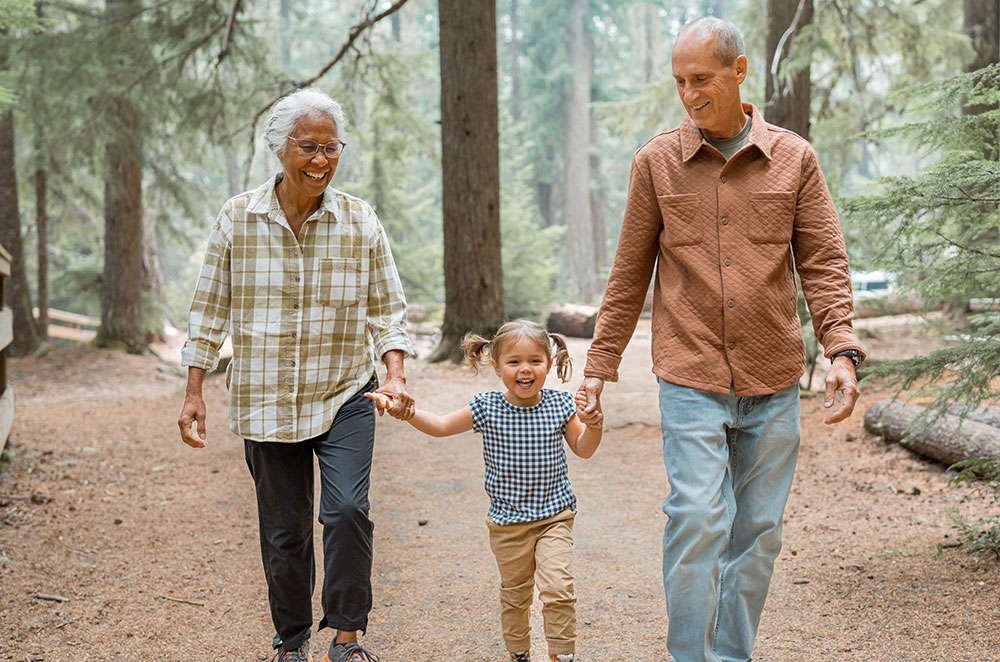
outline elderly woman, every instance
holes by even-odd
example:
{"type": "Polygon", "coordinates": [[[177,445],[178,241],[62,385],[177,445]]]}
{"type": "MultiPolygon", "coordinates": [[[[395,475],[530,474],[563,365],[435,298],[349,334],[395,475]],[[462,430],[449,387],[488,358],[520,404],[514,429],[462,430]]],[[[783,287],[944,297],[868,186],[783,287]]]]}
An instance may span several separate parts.
{"type": "Polygon", "coordinates": [[[324,662],[354,662],[377,659],[357,643],[358,631],[364,632],[371,607],[372,533],[368,496],[375,427],[374,403],[363,395],[373,391],[392,395],[391,415],[406,419],[412,414],[413,402],[405,387],[404,358],[414,353],[406,332],[406,303],[384,230],[369,204],[329,186],[346,144],[338,138],[346,124],[341,106],[317,89],[302,89],[280,100],[273,108],[264,136],[283,170],[256,189],[234,197],[225,204],[213,228],[192,303],[182,364],[189,367],[186,397],[178,423],[185,444],[204,448],[206,407],[202,397],[202,377],[218,362],[218,350],[228,332],[232,335],[233,357],[227,371],[230,429],[244,440],[246,461],[256,489],[262,557],[275,633],[273,645],[281,662],[310,662],[311,601],[315,580],[313,538],[314,453],[320,468],[319,520],[323,527],[324,577],[322,589],[323,617],[318,626],[337,630],[324,662]],[[386,365],[386,380],[379,387],[376,372],[376,356],[386,365]]]}

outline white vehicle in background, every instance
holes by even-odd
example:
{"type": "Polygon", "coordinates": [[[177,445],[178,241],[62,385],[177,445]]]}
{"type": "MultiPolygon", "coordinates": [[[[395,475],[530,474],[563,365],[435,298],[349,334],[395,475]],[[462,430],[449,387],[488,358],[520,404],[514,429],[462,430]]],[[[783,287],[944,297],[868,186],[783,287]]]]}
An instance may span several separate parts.
{"type": "Polygon", "coordinates": [[[852,272],[851,278],[853,293],[856,301],[885,297],[893,293],[898,288],[895,274],[882,271],[869,271],[867,272],[852,272]]]}

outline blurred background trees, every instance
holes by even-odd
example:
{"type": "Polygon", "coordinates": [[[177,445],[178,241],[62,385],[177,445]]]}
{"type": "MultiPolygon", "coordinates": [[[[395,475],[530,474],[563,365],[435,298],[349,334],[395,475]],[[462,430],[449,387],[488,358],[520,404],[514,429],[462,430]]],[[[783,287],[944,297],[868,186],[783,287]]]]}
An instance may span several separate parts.
{"type": "MultiPolygon", "coordinates": [[[[209,227],[225,198],[256,185],[276,168],[256,141],[269,103],[310,79],[344,104],[352,121],[336,185],[373,203],[387,229],[415,318],[442,319],[446,288],[442,156],[440,32],[437,0],[106,0],[1,0],[0,15],[8,27],[0,40],[9,130],[9,155],[0,139],[0,193],[7,202],[1,241],[9,250],[21,241],[25,288],[18,310],[47,306],[102,318],[101,342],[140,352],[151,336],[182,324],[209,227]]],[[[928,120],[927,112],[962,114],[962,98],[951,94],[929,112],[898,96],[899,90],[979,70],[997,60],[995,0],[670,0],[500,0],[496,1],[498,158],[484,152],[466,157],[462,167],[478,172],[498,161],[503,307],[505,314],[540,317],[560,301],[598,304],[616,243],[632,154],[652,135],[676,126],[683,114],[670,73],[670,46],[681,24],[708,13],[736,21],[745,34],[751,71],[742,93],[772,120],[807,135],[816,147],[837,200],[878,192],[880,175],[915,175],[936,164],[946,168],[948,147],[928,144],[917,150],[896,127],[928,120]]],[[[927,296],[965,297],[999,295],[989,288],[930,288],[927,269],[907,270],[897,263],[887,222],[851,211],[843,220],[853,267],[891,269],[927,296]]],[[[26,342],[18,351],[31,351],[42,339],[42,328],[22,311],[26,342]]],[[[987,232],[974,239],[982,251],[995,237],[987,232]]],[[[990,224],[991,202],[986,198],[979,213],[990,224]]]]}

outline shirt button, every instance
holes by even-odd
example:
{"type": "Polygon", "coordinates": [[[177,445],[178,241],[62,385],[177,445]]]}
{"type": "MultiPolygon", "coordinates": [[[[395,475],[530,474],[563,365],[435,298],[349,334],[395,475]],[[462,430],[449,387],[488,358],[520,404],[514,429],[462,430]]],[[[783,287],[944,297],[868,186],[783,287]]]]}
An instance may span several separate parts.
{"type": "Polygon", "coordinates": [[[300,278],[298,275],[294,275],[293,277],[293,281],[297,283],[300,282],[300,278]]]}
{"type": "Polygon", "coordinates": [[[728,225],[729,221],[730,220],[726,217],[722,217],[721,221],[723,225],[728,225]]]}
{"type": "Polygon", "coordinates": [[[726,176],[722,176],[721,175],[720,180],[722,183],[726,183],[727,179],[726,176]]]}
{"type": "Polygon", "coordinates": [[[297,337],[297,333],[295,332],[291,332],[291,338],[295,338],[297,337]]]}
{"type": "Polygon", "coordinates": [[[733,308],[735,305],[735,304],[734,300],[730,299],[727,303],[727,304],[729,308],[733,308]]]}
{"type": "Polygon", "coordinates": [[[724,259],[724,265],[726,266],[730,266],[731,262],[732,261],[728,258],[724,259]]]}
{"type": "Polygon", "coordinates": [[[297,310],[299,308],[299,304],[297,303],[293,303],[293,309],[297,310]]]}
{"type": "Polygon", "coordinates": [[[735,343],[731,342],[727,345],[730,350],[735,349],[735,343]]]}

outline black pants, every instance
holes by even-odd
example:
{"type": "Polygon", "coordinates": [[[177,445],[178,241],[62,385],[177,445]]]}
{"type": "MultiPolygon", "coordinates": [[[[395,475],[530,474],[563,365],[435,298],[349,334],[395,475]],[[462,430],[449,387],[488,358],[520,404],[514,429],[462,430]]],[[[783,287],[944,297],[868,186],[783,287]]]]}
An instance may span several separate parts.
{"type": "Polygon", "coordinates": [[[313,452],[319,461],[321,483],[319,520],[323,527],[324,575],[322,594],[323,617],[318,628],[330,627],[346,631],[365,630],[372,603],[371,577],[373,524],[369,518],[369,489],[375,429],[374,403],[362,395],[375,389],[374,378],[342,406],[327,433],[298,443],[270,443],[245,440],[246,460],[256,487],[262,559],[267,582],[270,608],[276,634],[273,645],[295,650],[310,634],[315,573],[313,542],[314,483],[313,452]]]}

